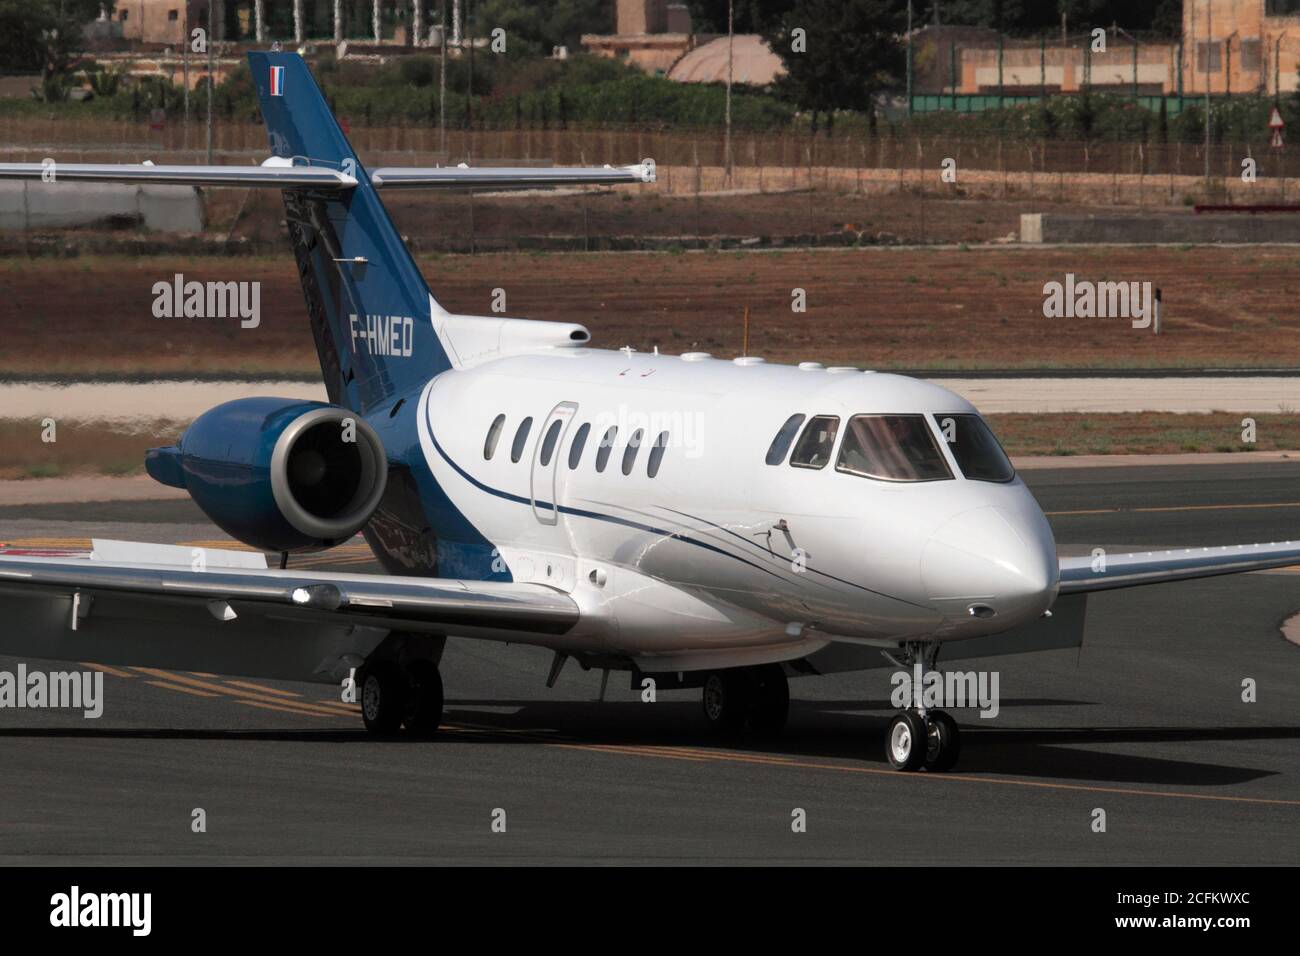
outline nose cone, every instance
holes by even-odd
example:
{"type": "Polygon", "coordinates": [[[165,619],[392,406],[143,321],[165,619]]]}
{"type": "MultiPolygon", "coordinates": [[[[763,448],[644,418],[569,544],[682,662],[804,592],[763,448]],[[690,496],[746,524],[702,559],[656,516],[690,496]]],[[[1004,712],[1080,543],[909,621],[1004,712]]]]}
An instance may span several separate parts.
{"type": "Polygon", "coordinates": [[[1050,530],[1040,511],[1033,515],[1014,515],[1011,521],[997,506],[983,506],[958,514],[940,526],[922,551],[921,579],[931,602],[954,624],[979,622],[978,630],[988,632],[1000,631],[1039,616],[1052,604],[1059,579],[1059,567],[1050,530]]]}

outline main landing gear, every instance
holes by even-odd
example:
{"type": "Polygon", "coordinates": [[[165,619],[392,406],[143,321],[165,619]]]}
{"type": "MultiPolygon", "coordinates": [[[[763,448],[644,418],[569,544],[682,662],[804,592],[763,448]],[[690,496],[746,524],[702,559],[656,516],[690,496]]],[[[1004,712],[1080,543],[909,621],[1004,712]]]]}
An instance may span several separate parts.
{"type": "Polygon", "coordinates": [[[711,730],[721,736],[736,736],[748,727],[757,737],[770,738],[779,735],[784,728],[788,716],[789,698],[788,682],[780,663],[760,666],[728,669],[712,672],[706,676],[702,696],[705,720],[711,730]]]}
{"type": "Polygon", "coordinates": [[[430,737],[438,730],[443,708],[443,689],[438,667],[430,660],[417,660],[404,667],[389,661],[377,662],[369,667],[362,681],[360,698],[363,718],[367,730],[376,735],[394,735],[403,725],[413,736],[430,737]]]}
{"type": "MultiPolygon", "coordinates": [[[[923,768],[932,772],[943,772],[951,769],[957,762],[961,745],[959,728],[954,719],[944,711],[913,706],[897,714],[888,725],[885,744],[886,757],[893,768],[902,771],[913,771],[923,768]]],[[[901,660],[891,655],[885,655],[893,663],[909,671],[919,662],[921,675],[934,669],[940,646],[935,643],[915,643],[904,646],[901,660]]]]}

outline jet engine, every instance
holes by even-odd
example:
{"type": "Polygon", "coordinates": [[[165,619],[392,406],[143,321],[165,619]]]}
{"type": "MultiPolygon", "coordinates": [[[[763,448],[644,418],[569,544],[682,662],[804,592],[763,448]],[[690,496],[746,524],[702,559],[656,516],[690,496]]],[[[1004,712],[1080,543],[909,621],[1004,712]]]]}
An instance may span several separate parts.
{"type": "Polygon", "coordinates": [[[145,460],[148,473],[163,484],[185,489],[213,523],[240,542],[271,552],[297,552],[331,547],[351,538],[370,520],[384,493],[387,480],[387,457],[377,433],[358,413],[325,403],[277,398],[249,398],[227,402],[208,411],[193,422],[175,446],[150,449],[145,460]]]}

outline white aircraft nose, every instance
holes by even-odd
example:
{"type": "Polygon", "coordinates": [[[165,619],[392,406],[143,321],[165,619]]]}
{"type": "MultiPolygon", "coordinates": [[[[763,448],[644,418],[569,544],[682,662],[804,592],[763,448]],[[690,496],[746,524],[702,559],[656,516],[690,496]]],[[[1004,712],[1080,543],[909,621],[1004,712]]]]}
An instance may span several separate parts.
{"type": "Polygon", "coordinates": [[[931,602],[942,608],[949,619],[988,620],[1000,629],[1037,617],[1050,606],[1060,574],[1053,543],[1045,519],[1016,526],[995,506],[983,506],[958,514],[941,525],[922,550],[921,577],[931,602]]]}

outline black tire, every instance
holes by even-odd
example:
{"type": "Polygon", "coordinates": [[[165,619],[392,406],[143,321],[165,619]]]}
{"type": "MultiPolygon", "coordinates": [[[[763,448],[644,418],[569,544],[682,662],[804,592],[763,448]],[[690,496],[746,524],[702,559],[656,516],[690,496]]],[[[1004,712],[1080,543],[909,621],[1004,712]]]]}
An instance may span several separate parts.
{"type": "Polygon", "coordinates": [[[421,660],[412,664],[408,670],[410,690],[405,727],[412,734],[423,737],[431,737],[438,731],[443,711],[444,695],[439,669],[431,661],[421,660]]]}
{"type": "Polygon", "coordinates": [[[911,710],[898,713],[890,722],[887,729],[885,745],[886,756],[890,764],[894,769],[902,771],[914,771],[922,767],[926,754],[927,731],[925,721],[917,714],[911,710]]]}
{"type": "Polygon", "coordinates": [[[369,668],[362,683],[361,695],[362,715],[367,730],[376,735],[390,735],[396,733],[400,727],[408,706],[409,690],[407,678],[395,664],[380,662],[369,668]]]}
{"type": "Polygon", "coordinates": [[[749,723],[754,734],[763,738],[773,738],[779,736],[786,726],[789,709],[789,685],[783,668],[779,663],[754,668],[752,674],[749,723]]]}
{"type": "Polygon", "coordinates": [[[927,770],[935,772],[945,772],[951,769],[956,763],[960,753],[960,732],[957,724],[953,718],[943,711],[933,711],[928,714],[929,724],[925,765],[927,770]]]}
{"type": "Polygon", "coordinates": [[[718,735],[733,736],[741,732],[748,717],[751,694],[751,676],[738,669],[711,672],[706,678],[703,690],[702,701],[705,720],[711,731],[718,735]]]}

